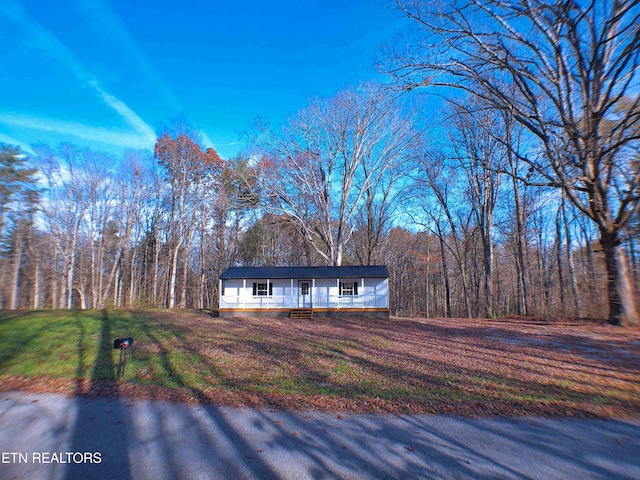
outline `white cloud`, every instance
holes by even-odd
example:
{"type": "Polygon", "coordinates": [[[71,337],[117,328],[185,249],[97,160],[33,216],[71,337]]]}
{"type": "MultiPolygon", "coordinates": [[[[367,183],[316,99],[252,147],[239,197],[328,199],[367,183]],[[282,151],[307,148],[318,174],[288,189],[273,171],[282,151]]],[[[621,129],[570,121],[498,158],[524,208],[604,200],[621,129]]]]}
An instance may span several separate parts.
{"type": "Polygon", "coordinates": [[[87,20],[92,23],[95,29],[100,31],[102,35],[107,36],[112,40],[111,44],[119,44],[122,54],[126,55],[132,58],[135,65],[139,68],[141,72],[153,85],[158,92],[163,95],[168,104],[180,111],[182,108],[177,100],[153,66],[148,61],[146,56],[121,20],[108,3],[102,0],[75,0],[76,6],[78,10],[86,13],[87,20]]]}
{"type": "MultiPolygon", "coordinates": [[[[0,11],[13,20],[21,25],[29,35],[34,45],[58,60],[65,65],[84,86],[93,90],[97,95],[101,102],[118,113],[128,126],[136,130],[137,134],[152,144],[155,140],[155,134],[152,128],[121,100],[101,86],[98,80],[66,46],[44,27],[26,13],[18,3],[12,0],[4,0],[0,11]]],[[[82,136],[87,132],[81,132],[82,136]]]]}
{"type": "Polygon", "coordinates": [[[145,122],[122,101],[105,90],[94,79],[89,83],[99,95],[105,104],[120,114],[127,124],[133,128],[142,135],[145,139],[153,144],[156,139],[155,131],[145,122]]]}
{"type": "Polygon", "coordinates": [[[4,124],[12,127],[17,127],[64,134],[70,136],[74,136],[81,139],[122,147],[138,149],[144,149],[153,147],[155,141],[155,137],[149,137],[135,132],[91,126],[78,122],[14,113],[0,113],[0,124],[4,124]]]}

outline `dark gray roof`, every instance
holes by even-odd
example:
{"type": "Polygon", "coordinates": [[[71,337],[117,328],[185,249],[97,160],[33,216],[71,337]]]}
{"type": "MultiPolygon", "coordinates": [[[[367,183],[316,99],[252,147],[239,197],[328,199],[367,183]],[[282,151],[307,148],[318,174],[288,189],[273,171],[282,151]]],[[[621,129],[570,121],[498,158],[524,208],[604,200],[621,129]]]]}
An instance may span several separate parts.
{"type": "Polygon", "coordinates": [[[389,274],[386,266],[324,266],[322,267],[231,267],[221,274],[220,279],[240,279],[244,278],[263,279],[282,279],[287,278],[300,279],[323,278],[359,278],[363,277],[372,278],[388,278],[389,274]]]}

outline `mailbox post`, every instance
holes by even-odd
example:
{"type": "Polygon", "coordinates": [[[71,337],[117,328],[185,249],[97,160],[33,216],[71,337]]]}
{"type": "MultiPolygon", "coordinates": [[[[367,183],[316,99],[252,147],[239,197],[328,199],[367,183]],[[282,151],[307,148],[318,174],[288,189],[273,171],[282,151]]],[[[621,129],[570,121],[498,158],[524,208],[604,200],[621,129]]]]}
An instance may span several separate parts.
{"type": "Polygon", "coordinates": [[[117,374],[117,377],[120,378],[124,376],[126,365],[127,350],[133,345],[133,337],[127,337],[125,338],[117,338],[114,340],[113,347],[115,349],[120,349],[120,355],[117,374]]]}

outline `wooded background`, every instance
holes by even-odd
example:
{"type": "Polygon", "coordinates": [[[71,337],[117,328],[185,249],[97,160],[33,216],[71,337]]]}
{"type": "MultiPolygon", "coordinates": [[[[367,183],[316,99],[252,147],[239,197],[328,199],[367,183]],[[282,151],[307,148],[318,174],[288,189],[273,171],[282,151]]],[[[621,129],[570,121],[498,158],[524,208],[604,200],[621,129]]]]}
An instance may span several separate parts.
{"type": "Polygon", "coordinates": [[[330,98],[316,99],[278,128],[256,122],[242,154],[228,160],[201,146],[200,132],[183,120],[174,120],[159,133],[154,152],[126,152],[121,158],[71,145],[34,145],[30,155],[5,144],[0,151],[0,309],[140,307],[217,308],[218,276],[227,266],[387,265],[390,271],[391,313],[408,316],[511,316],[608,318],[614,324],[637,322],[640,146],[640,98],[637,81],[640,46],[638,2],[499,2],[480,0],[461,3],[451,0],[442,8],[418,1],[396,3],[415,25],[414,36],[388,48],[379,67],[392,82],[359,84],[330,98]]]}

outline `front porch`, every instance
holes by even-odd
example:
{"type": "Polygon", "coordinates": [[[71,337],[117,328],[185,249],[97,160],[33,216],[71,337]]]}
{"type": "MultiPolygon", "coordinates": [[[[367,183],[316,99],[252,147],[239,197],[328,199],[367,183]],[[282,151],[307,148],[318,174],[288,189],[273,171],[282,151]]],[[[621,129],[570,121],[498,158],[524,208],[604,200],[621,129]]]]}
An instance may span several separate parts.
{"type": "Polygon", "coordinates": [[[263,310],[278,309],[292,309],[306,307],[315,309],[355,309],[388,308],[388,297],[385,295],[370,294],[366,295],[346,295],[348,296],[333,295],[321,296],[317,294],[308,300],[306,305],[302,304],[297,295],[270,295],[262,296],[224,295],[220,297],[219,309],[259,309],[263,310]]]}

